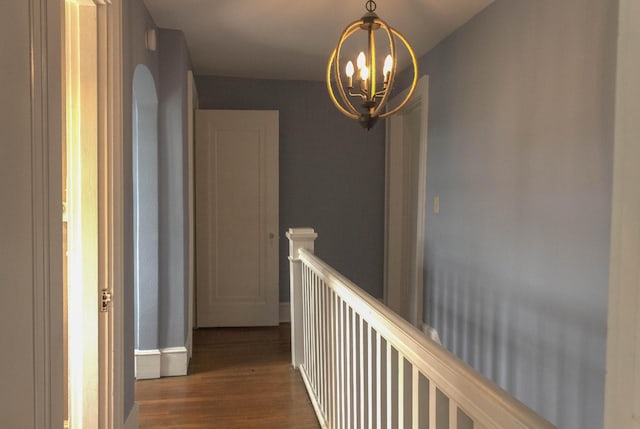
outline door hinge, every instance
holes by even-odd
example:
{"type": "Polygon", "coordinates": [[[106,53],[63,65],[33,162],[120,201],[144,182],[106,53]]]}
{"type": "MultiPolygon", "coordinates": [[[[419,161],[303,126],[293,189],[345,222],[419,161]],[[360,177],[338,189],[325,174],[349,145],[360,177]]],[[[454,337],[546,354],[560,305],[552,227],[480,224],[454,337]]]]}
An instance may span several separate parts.
{"type": "Polygon", "coordinates": [[[112,298],[112,294],[108,290],[104,289],[101,292],[100,312],[107,312],[109,308],[112,298]]]}

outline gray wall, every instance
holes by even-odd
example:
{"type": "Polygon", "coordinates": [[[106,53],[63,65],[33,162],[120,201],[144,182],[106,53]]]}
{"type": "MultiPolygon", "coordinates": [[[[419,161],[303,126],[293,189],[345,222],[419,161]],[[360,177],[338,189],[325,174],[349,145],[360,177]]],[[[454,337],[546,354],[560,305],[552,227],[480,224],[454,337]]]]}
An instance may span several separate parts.
{"type": "Polygon", "coordinates": [[[123,83],[123,133],[124,137],[123,148],[123,154],[124,176],[123,180],[124,194],[124,204],[123,209],[125,214],[124,233],[124,295],[121,301],[125,307],[124,312],[124,395],[123,399],[125,416],[129,413],[134,403],[135,396],[134,387],[134,351],[135,345],[134,326],[134,285],[133,222],[132,129],[132,99],[133,89],[132,85],[135,67],[139,64],[144,64],[151,72],[157,85],[159,80],[158,69],[158,54],[145,49],[145,32],[147,28],[156,28],[154,23],[141,0],[123,1],[123,27],[124,37],[123,68],[124,72],[123,83]]]}
{"type": "Polygon", "coordinates": [[[29,2],[21,2],[2,9],[0,30],[3,40],[10,40],[0,51],[2,78],[1,94],[4,101],[1,108],[0,125],[4,135],[0,148],[0,169],[2,176],[0,183],[0,194],[5,202],[11,200],[11,204],[2,204],[0,210],[0,229],[2,236],[0,251],[0,284],[7,297],[0,301],[0,317],[3,340],[22,352],[9,354],[6,363],[0,367],[0,378],[2,385],[15,387],[17,391],[2,389],[1,415],[16,424],[22,423],[22,414],[26,419],[25,426],[34,427],[32,408],[34,404],[33,391],[34,375],[30,369],[34,366],[32,292],[33,273],[31,218],[32,214],[30,185],[31,177],[30,136],[31,104],[28,96],[30,91],[29,26],[29,2]]]}
{"type": "Polygon", "coordinates": [[[571,0],[559,1],[498,0],[421,59],[421,71],[430,75],[427,199],[429,207],[426,225],[426,320],[438,330],[445,346],[563,429],[602,428],[603,412],[613,131],[613,109],[616,39],[616,2],[604,0],[571,0]],[[440,196],[440,215],[433,215],[431,203],[436,195],[440,196]]]}
{"type": "MultiPolygon", "coordinates": [[[[3,427],[17,427],[31,429],[42,427],[42,419],[49,411],[53,420],[62,421],[62,409],[48,409],[45,395],[52,391],[56,398],[62,390],[62,256],[61,223],[62,213],[60,115],[60,53],[59,22],[52,12],[46,22],[49,27],[49,40],[46,64],[51,69],[43,71],[39,66],[40,58],[35,55],[33,70],[30,54],[30,13],[38,25],[39,11],[28,1],[2,3],[0,18],[0,136],[0,260],[0,337],[5,348],[0,365],[0,416],[3,427]],[[41,135],[37,134],[39,119],[31,109],[49,108],[49,122],[41,135]],[[43,92],[32,92],[32,75],[34,85],[44,84],[43,92]],[[39,307],[46,297],[51,300],[50,307],[39,307]],[[50,379],[45,379],[45,366],[52,368],[50,379]],[[51,106],[40,105],[45,96],[51,106]],[[49,320],[59,320],[59,324],[49,324],[49,320]],[[50,80],[46,88],[45,71],[50,80]]],[[[59,4],[43,2],[38,6],[60,8],[59,4]]]]}
{"type": "Polygon", "coordinates": [[[124,93],[125,97],[123,104],[124,128],[125,202],[125,284],[126,296],[122,298],[125,305],[125,414],[132,408],[135,399],[134,384],[134,365],[133,352],[137,335],[140,348],[146,349],[185,346],[187,335],[188,295],[186,264],[188,253],[186,240],[188,236],[186,183],[186,72],[191,66],[182,32],[158,29],[141,0],[124,3],[125,59],[124,93]],[[158,161],[157,165],[158,183],[158,299],[141,304],[147,307],[156,307],[150,313],[157,314],[157,330],[135,332],[134,309],[133,223],[134,197],[133,192],[132,111],[132,84],[135,67],[140,64],[146,65],[153,77],[158,95],[158,161]],[[145,31],[150,28],[157,29],[157,52],[145,49],[145,31]]]}
{"type": "Polygon", "coordinates": [[[197,76],[196,81],[201,109],[275,109],[280,111],[280,273],[280,301],[289,302],[289,281],[288,246],[284,231],[291,227],[314,227],[319,235],[316,245],[317,254],[352,280],[377,297],[382,296],[384,185],[384,124],[380,123],[369,132],[362,129],[357,122],[342,116],[332,105],[324,83],[318,82],[239,79],[207,76],[197,76]]]}
{"type": "Polygon", "coordinates": [[[159,225],[160,231],[159,254],[159,307],[160,347],[184,347],[186,343],[188,324],[188,274],[187,269],[188,241],[187,136],[187,72],[190,68],[190,60],[183,33],[179,31],[161,29],[158,34],[159,58],[159,150],[158,154],[159,192],[159,225]]]}
{"type": "Polygon", "coordinates": [[[138,64],[134,72],[133,87],[133,139],[132,143],[133,193],[134,262],[135,350],[152,350],[158,348],[159,338],[158,296],[159,256],[158,165],[158,102],[156,84],[148,68],[142,64],[138,64]]]}
{"type": "MultiPolygon", "coordinates": [[[[186,142],[187,138],[186,75],[190,62],[183,34],[178,31],[158,29],[141,1],[131,2],[128,21],[132,37],[128,38],[131,62],[125,69],[134,70],[137,65],[143,64],[150,70],[156,86],[158,96],[157,163],[153,166],[156,170],[158,186],[157,198],[158,236],[156,250],[158,259],[156,281],[157,299],[152,299],[154,294],[142,294],[140,308],[147,308],[150,314],[156,314],[157,329],[144,329],[145,323],[137,323],[141,330],[136,333],[139,348],[146,349],[185,346],[187,334],[187,284],[188,274],[186,270],[188,226],[187,217],[186,142]],[[157,52],[148,51],[144,44],[144,35],[147,28],[157,28],[157,52]]],[[[131,127],[131,115],[125,111],[127,123],[131,127]]],[[[132,212],[135,207],[132,194],[130,198],[132,212]]],[[[143,202],[146,209],[153,209],[147,202],[143,202]]],[[[132,187],[134,182],[132,172],[126,172],[131,175],[132,187]]],[[[128,98],[131,92],[125,89],[128,98]]],[[[144,238],[152,239],[147,233],[144,238]]],[[[128,138],[132,133],[126,132],[128,138]]]]}

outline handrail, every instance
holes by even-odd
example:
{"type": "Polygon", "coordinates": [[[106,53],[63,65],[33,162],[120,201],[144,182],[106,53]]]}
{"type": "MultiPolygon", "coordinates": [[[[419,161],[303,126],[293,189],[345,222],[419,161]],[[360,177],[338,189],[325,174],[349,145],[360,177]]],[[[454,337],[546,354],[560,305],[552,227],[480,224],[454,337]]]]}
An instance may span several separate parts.
{"type": "Polygon", "coordinates": [[[419,427],[459,429],[471,425],[474,429],[517,428],[554,429],[553,425],[424,334],[312,253],[313,243],[317,236],[312,229],[291,229],[287,235],[290,241],[291,283],[292,363],[300,371],[322,427],[331,429],[356,428],[392,428],[419,427]],[[447,397],[444,407],[438,398],[447,397]],[[428,383],[428,391],[420,390],[428,383]],[[404,369],[408,362],[409,372],[404,369]]]}
{"type": "Polygon", "coordinates": [[[307,249],[300,249],[299,254],[300,260],[322,278],[331,289],[348,305],[364,317],[367,323],[398,350],[444,393],[449,397],[454,397],[458,404],[474,421],[487,428],[546,428],[551,429],[555,427],[511,395],[479,373],[450,352],[427,337],[416,328],[358,286],[335,270],[307,249]]]}

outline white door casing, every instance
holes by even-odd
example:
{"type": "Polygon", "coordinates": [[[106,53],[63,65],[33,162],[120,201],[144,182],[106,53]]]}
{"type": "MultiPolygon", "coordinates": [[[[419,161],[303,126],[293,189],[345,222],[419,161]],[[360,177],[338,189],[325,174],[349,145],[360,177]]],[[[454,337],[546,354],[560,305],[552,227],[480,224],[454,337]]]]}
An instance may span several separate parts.
{"type": "MultiPolygon", "coordinates": [[[[392,309],[415,326],[422,328],[423,319],[424,293],[423,277],[426,200],[427,132],[428,112],[428,75],[419,79],[415,92],[410,101],[401,111],[387,120],[385,210],[385,249],[384,302],[392,309]]],[[[405,91],[391,100],[391,105],[395,105],[407,95],[405,91]]]]}
{"type": "Polygon", "coordinates": [[[74,426],[94,427],[104,429],[120,426],[124,420],[124,411],[120,399],[123,395],[123,282],[123,214],[122,118],[120,114],[122,103],[122,14],[120,2],[79,2],[67,1],[64,8],[58,9],[65,12],[63,31],[66,42],[64,57],[67,89],[65,95],[67,154],[67,173],[69,212],[69,294],[68,307],[70,422],[74,426]],[[111,296],[111,302],[100,312],[102,294],[111,296]]]}
{"type": "Polygon", "coordinates": [[[197,325],[201,327],[214,326],[256,326],[277,325],[279,320],[278,247],[278,111],[264,111],[198,110],[196,114],[196,263],[197,325]]]}
{"type": "Polygon", "coordinates": [[[69,356],[75,363],[70,362],[71,394],[70,418],[72,425],[108,429],[121,426],[124,421],[123,403],[124,359],[123,349],[124,321],[122,300],[124,279],[123,268],[123,177],[122,155],[123,128],[121,111],[122,103],[122,13],[120,1],[102,2],[86,2],[67,0],[64,8],[59,9],[65,13],[63,30],[68,43],[64,57],[67,76],[65,96],[66,123],[65,130],[68,151],[69,215],[69,356]],[[102,291],[109,293],[112,299],[105,311],[99,311],[102,291]]]}
{"type": "Polygon", "coordinates": [[[193,330],[196,326],[195,313],[195,212],[195,167],[194,163],[195,137],[195,112],[198,107],[198,96],[193,71],[189,70],[187,73],[187,125],[188,137],[187,141],[188,183],[188,221],[189,225],[188,242],[188,250],[189,254],[188,265],[188,322],[187,341],[188,357],[191,358],[193,350],[193,330]]]}
{"type": "Polygon", "coordinates": [[[640,289],[638,285],[640,274],[640,189],[638,185],[640,181],[640,124],[637,119],[640,111],[640,84],[638,78],[640,67],[640,46],[637,42],[640,37],[640,3],[635,0],[620,0],[619,12],[615,103],[614,148],[609,285],[604,429],[640,429],[640,289]]]}

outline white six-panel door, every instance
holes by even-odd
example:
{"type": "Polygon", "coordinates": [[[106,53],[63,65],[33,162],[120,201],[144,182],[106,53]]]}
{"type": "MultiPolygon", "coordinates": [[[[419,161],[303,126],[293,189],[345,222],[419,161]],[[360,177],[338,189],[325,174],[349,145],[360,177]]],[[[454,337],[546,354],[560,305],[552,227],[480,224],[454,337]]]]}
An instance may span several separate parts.
{"type": "Polygon", "coordinates": [[[254,326],[277,325],[279,321],[278,250],[278,111],[199,110],[196,115],[196,269],[197,323],[199,327],[222,326],[254,326]]]}

